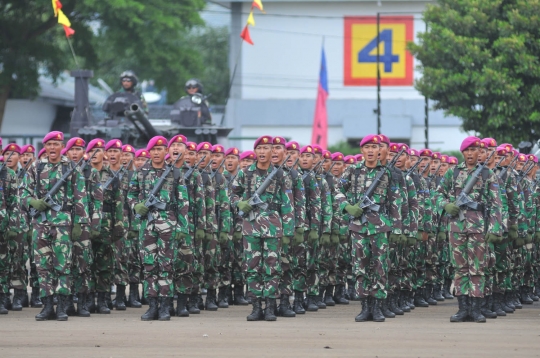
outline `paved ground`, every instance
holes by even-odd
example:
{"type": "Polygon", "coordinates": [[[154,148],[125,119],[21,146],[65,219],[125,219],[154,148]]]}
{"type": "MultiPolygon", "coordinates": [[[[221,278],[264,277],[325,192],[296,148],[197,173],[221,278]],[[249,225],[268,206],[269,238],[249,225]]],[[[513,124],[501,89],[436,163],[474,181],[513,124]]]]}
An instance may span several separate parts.
{"type": "Polygon", "coordinates": [[[33,317],[40,310],[29,308],[0,317],[0,357],[169,357],[173,356],[202,357],[396,357],[540,357],[540,306],[538,302],[506,317],[490,320],[485,324],[466,323],[450,324],[449,318],[457,309],[456,299],[428,308],[418,308],[411,313],[382,323],[355,323],[354,318],[360,309],[358,301],[346,306],[334,307],[291,319],[279,318],[277,322],[246,322],[245,317],[250,311],[248,307],[234,307],[213,312],[207,312],[187,318],[174,318],[169,322],[141,322],[140,317],[144,309],[132,309],[122,312],[113,311],[111,315],[94,315],[90,318],[70,317],[68,322],[36,322],[33,317]]]}

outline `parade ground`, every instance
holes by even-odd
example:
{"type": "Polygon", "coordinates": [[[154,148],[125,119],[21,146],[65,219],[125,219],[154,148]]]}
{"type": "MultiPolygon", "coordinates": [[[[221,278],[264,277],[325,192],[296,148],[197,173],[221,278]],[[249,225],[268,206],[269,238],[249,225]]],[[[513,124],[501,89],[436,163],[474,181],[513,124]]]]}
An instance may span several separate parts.
{"type": "Polygon", "coordinates": [[[186,318],[173,317],[169,322],[140,322],[140,316],[147,308],[114,311],[109,315],[93,314],[91,318],[70,317],[68,322],[36,322],[33,317],[41,310],[29,308],[0,317],[0,357],[380,357],[540,357],[540,306],[538,302],[505,317],[489,320],[485,324],[469,323],[450,323],[449,318],[457,309],[457,301],[453,299],[428,308],[417,308],[411,313],[380,323],[368,322],[355,324],[354,317],[361,309],[358,301],[346,306],[330,307],[318,312],[287,319],[280,316],[276,322],[247,322],[245,317],[250,313],[250,307],[234,306],[214,312],[206,312],[186,318]]]}

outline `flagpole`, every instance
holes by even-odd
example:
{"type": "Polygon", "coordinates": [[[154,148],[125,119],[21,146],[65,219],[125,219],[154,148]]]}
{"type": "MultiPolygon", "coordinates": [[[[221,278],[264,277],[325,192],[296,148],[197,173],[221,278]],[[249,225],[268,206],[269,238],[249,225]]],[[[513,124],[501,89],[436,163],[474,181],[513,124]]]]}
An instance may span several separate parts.
{"type": "Polygon", "coordinates": [[[381,134],[381,100],[380,96],[381,90],[381,85],[380,62],[380,51],[379,47],[380,43],[380,14],[381,13],[377,12],[377,36],[376,53],[377,61],[376,66],[377,64],[377,134],[381,134]]]}

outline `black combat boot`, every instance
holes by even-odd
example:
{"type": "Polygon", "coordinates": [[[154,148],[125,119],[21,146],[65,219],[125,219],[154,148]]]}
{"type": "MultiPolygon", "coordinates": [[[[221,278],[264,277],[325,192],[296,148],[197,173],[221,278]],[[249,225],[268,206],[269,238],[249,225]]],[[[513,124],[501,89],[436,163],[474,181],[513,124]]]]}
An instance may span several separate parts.
{"type": "Polygon", "coordinates": [[[359,299],[356,294],[355,285],[355,281],[351,280],[347,280],[347,284],[348,300],[351,301],[358,301],[359,299]]]}
{"type": "Polygon", "coordinates": [[[23,298],[24,290],[16,289],[14,289],[14,293],[12,306],[11,310],[16,311],[22,311],[23,306],[22,303],[23,298]]]}
{"type": "Polygon", "coordinates": [[[218,307],[221,308],[227,308],[229,307],[228,300],[228,293],[227,286],[224,286],[219,288],[218,301],[218,307]]]}
{"type": "Polygon", "coordinates": [[[529,291],[527,286],[522,286],[520,291],[521,303],[524,304],[533,304],[534,301],[532,299],[529,295],[529,291]]]}
{"type": "Polygon", "coordinates": [[[261,304],[262,299],[260,298],[252,298],[252,310],[251,314],[247,316],[247,321],[258,321],[263,319],[264,315],[263,311],[262,310],[262,302],[261,304]]]}
{"type": "MultiPolygon", "coordinates": [[[[72,295],[72,300],[74,304],[78,303],[78,297],[75,293],[75,295],[72,295]]],[[[72,286],[71,291],[71,292],[75,292],[75,290],[74,286],[72,286]]]]}
{"type": "Polygon", "coordinates": [[[4,294],[2,293],[0,293],[0,314],[5,315],[3,314],[8,314],[8,310],[7,309],[4,305],[4,294]]]}
{"type": "Polygon", "coordinates": [[[361,305],[362,309],[360,313],[355,317],[355,321],[358,322],[364,322],[370,320],[371,314],[370,308],[368,304],[368,298],[360,298],[361,305]]]}
{"type": "MultiPolygon", "coordinates": [[[[514,306],[513,299],[511,291],[506,291],[504,295],[504,299],[503,303],[504,305],[512,310],[512,314],[515,311],[516,307],[514,306]]],[[[508,310],[507,313],[509,313],[508,310]]]]}
{"type": "Polygon", "coordinates": [[[481,309],[483,298],[475,297],[471,297],[472,303],[471,315],[475,323],[485,323],[486,321],[486,317],[481,313],[481,309]]]}
{"type": "Polygon", "coordinates": [[[388,308],[388,305],[391,299],[388,296],[386,299],[382,300],[381,305],[381,311],[385,318],[395,318],[396,314],[388,308]]]}
{"type": "Polygon", "coordinates": [[[373,322],[383,322],[385,321],[385,317],[382,312],[381,309],[382,304],[382,300],[378,299],[374,299],[372,309],[373,322]]]}
{"type": "Polygon", "coordinates": [[[444,302],[445,300],[444,296],[442,294],[442,286],[438,284],[435,284],[433,287],[433,297],[436,301],[440,302],[444,302]]]}
{"type": "Polygon", "coordinates": [[[111,311],[114,307],[112,300],[112,294],[109,290],[109,292],[105,293],[105,301],[107,305],[107,306],[111,311]]]}
{"type": "Polygon", "coordinates": [[[318,296],[311,295],[307,295],[307,304],[306,311],[311,312],[317,312],[319,308],[319,307],[317,304],[317,300],[318,296]]]}
{"type": "Polygon", "coordinates": [[[195,294],[192,293],[189,297],[188,308],[188,312],[191,314],[200,314],[201,311],[200,310],[198,306],[198,294],[195,293],[195,294]]]}
{"type": "MultiPolygon", "coordinates": [[[[528,287],[528,289],[529,297],[535,302],[540,300],[540,297],[537,296],[535,292],[534,287],[528,287]]],[[[25,307],[24,305],[23,303],[23,307],[25,307]]]]}
{"type": "Polygon", "coordinates": [[[40,291],[39,287],[32,287],[32,289],[30,305],[33,308],[41,308],[43,307],[43,303],[41,302],[40,295],[40,291]]]}
{"type": "Polygon", "coordinates": [[[407,294],[406,291],[399,291],[395,294],[396,296],[396,303],[401,310],[406,313],[412,312],[411,311],[411,309],[408,304],[407,294]]]}
{"type": "Polygon", "coordinates": [[[204,310],[205,308],[205,306],[204,301],[202,297],[202,293],[199,293],[197,297],[198,301],[197,300],[198,307],[200,310],[204,310]]]}
{"type": "Polygon", "coordinates": [[[230,306],[234,305],[234,302],[233,289],[231,285],[228,285],[227,288],[227,301],[230,306]]]}
{"type": "Polygon", "coordinates": [[[218,309],[218,307],[216,303],[216,290],[214,289],[208,289],[207,292],[205,307],[205,310],[210,311],[217,311],[218,309]]]}
{"type": "Polygon", "coordinates": [[[293,304],[293,309],[296,314],[305,314],[306,311],[305,310],[303,306],[304,297],[302,291],[295,291],[295,296],[293,304]]]}
{"type": "Polygon", "coordinates": [[[331,307],[336,305],[336,303],[333,299],[334,290],[334,286],[332,285],[328,285],[325,290],[324,297],[324,302],[326,306],[330,306],[331,307]]]}
{"type": "Polygon", "coordinates": [[[116,298],[115,296],[116,302],[116,310],[126,310],[126,306],[125,301],[126,296],[125,294],[126,286],[124,285],[117,285],[116,298]]]}
{"type": "Polygon", "coordinates": [[[82,317],[90,317],[90,313],[87,308],[86,306],[87,302],[87,298],[85,293],[78,293],[77,295],[78,299],[77,308],[77,316],[82,317]]]}
{"type": "Polygon", "coordinates": [[[28,308],[29,306],[29,297],[26,286],[22,294],[22,305],[24,308],[28,308]]]}
{"type": "Polygon", "coordinates": [[[249,304],[247,300],[245,299],[244,294],[243,285],[235,285],[234,288],[234,303],[235,305],[246,306],[249,304]]]}
{"type": "Polygon", "coordinates": [[[176,315],[178,317],[189,317],[189,313],[190,313],[187,308],[187,304],[188,296],[187,294],[180,294],[182,293],[178,294],[177,302],[176,315]]]}
{"type": "Polygon", "coordinates": [[[389,309],[396,315],[404,315],[404,314],[403,310],[401,310],[398,304],[398,298],[397,294],[389,293],[388,296],[388,301],[389,299],[388,305],[389,309]]]}
{"type": "Polygon", "coordinates": [[[534,290],[536,297],[537,295],[540,299],[540,279],[536,281],[534,290]]]}
{"type": "Polygon", "coordinates": [[[68,319],[68,315],[66,311],[66,308],[68,303],[69,297],[66,295],[57,294],[58,299],[58,303],[56,309],[56,320],[59,321],[67,321],[68,319]]]}
{"type": "Polygon", "coordinates": [[[491,295],[489,296],[485,296],[481,301],[480,313],[486,318],[488,318],[492,319],[497,318],[497,313],[492,311],[489,303],[491,295]]]}
{"type": "Polygon", "coordinates": [[[315,304],[317,305],[319,309],[326,309],[327,306],[326,305],[324,301],[324,292],[321,290],[319,290],[319,295],[313,297],[317,297],[316,298],[315,304]]]}
{"type": "Polygon", "coordinates": [[[96,308],[95,299],[95,293],[93,292],[91,292],[87,294],[87,299],[86,306],[87,310],[91,313],[95,313],[97,312],[96,308]]]}
{"type": "Polygon", "coordinates": [[[512,303],[516,309],[522,309],[523,307],[521,302],[519,298],[519,287],[518,290],[514,291],[511,292],[512,303]]]}
{"type": "Polygon", "coordinates": [[[454,297],[451,293],[450,288],[451,290],[452,280],[450,279],[446,279],[443,286],[443,297],[446,299],[454,299],[454,297]]]}
{"type": "Polygon", "coordinates": [[[128,302],[127,306],[134,308],[141,308],[142,306],[141,302],[138,301],[138,284],[136,283],[130,283],[130,289],[128,302]]]}
{"type": "Polygon", "coordinates": [[[414,304],[414,291],[410,290],[412,291],[406,291],[407,293],[407,302],[410,309],[412,310],[416,308],[414,304]]]}
{"type": "Polygon", "coordinates": [[[67,315],[70,316],[75,316],[77,312],[74,305],[73,300],[73,295],[68,295],[70,296],[66,296],[66,298],[64,301],[64,309],[67,315]]]}
{"type": "Polygon", "coordinates": [[[457,313],[450,317],[450,322],[464,322],[465,320],[469,315],[469,314],[468,296],[462,295],[457,297],[459,309],[457,313]]]}
{"type": "MultiPolygon", "coordinates": [[[[147,299],[149,306],[148,310],[141,316],[141,320],[144,321],[148,321],[157,320],[158,318],[158,299],[159,298],[150,296],[151,297],[147,297],[147,299]]],[[[167,308],[167,314],[168,312],[168,306],[167,308]]]]}
{"type": "Polygon", "coordinates": [[[36,321],[42,321],[51,320],[55,318],[56,318],[56,316],[54,310],[53,295],[43,298],[42,303],[43,301],[43,307],[40,313],[35,316],[36,321]]]}
{"type": "Polygon", "coordinates": [[[289,295],[282,294],[280,297],[280,303],[277,315],[285,317],[295,317],[296,313],[292,310],[290,303],[289,295]]]}
{"type": "Polygon", "coordinates": [[[110,314],[110,309],[107,304],[106,299],[107,293],[105,292],[98,292],[98,297],[97,302],[96,313],[105,314],[110,314]]]}
{"type": "Polygon", "coordinates": [[[148,301],[147,297],[144,296],[144,291],[143,294],[140,298],[139,302],[141,302],[141,305],[149,305],[149,301],[148,301]]]}
{"type": "Polygon", "coordinates": [[[502,293],[493,293],[492,298],[493,300],[492,309],[497,315],[498,316],[506,316],[506,312],[503,307],[500,301],[504,298],[502,297],[502,293]]]}
{"type": "Polygon", "coordinates": [[[426,301],[429,305],[437,305],[437,301],[434,299],[433,294],[433,285],[429,284],[428,284],[424,290],[424,297],[426,301]]]}
{"type": "Polygon", "coordinates": [[[424,288],[418,288],[414,296],[414,303],[415,307],[429,307],[429,305],[424,299],[422,293],[424,290],[424,288]]]}
{"type": "Polygon", "coordinates": [[[172,298],[168,297],[159,297],[159,303],[160,301],[158,312],[158,317],[159,321],[170,321],[171,317],[170,312],[171,302],[172,298]]]}
{"type": "Polygon", "coordinates": [[[345,293],[345,289],[344,285],[340,284],[335,286],[334,295],[333,299],[336,304],[343,304],[347,305],[349,304],[349,300],[346,299],[344,293],[345,293]]]}
{"type": "Polygon", "coordinates": [[[276,321],[277,319],[276,314],[275,316],[276,303],[276,299],[274,298],[267,298],[266,300],[265,315],[264,317],[265,321],[276,321]]]}

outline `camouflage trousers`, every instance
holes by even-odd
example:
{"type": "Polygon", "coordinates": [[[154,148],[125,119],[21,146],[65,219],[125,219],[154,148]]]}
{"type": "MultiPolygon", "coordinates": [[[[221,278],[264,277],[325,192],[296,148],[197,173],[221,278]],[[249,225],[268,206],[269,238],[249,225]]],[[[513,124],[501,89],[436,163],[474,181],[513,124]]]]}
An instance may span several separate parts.
{"type": "Polygon", "coordinates": [[[307,292],[308,295],[319,295],[319,263],[317,255],[319,244],[318,242],[312,243],[307,242],[308,235],[307,231],[304,235],[304,243],[292,247],[293,253],[292,252],[293,290],[297,291],[307,292]]]}
{"type": "Polygon", "coordinates": [[[33,228],[32,226],[26,234],[25,241],[25,256],[26,258],[25,262],[29,262],[30,267],[29,280],[29,286],[35,288],[39,288],[39,282],[36,265],[34,260],[33,237],[32,239],[33,233],[33,228]]]}
{"type": "Polygon", "coordinates": [[[233,244],[232,240],[228,240],[226,244],[219,244],[220,248],[220,260],[218,268],[219,274],[219,280],[218,287],[221,288],[226,287],[231,285],[232,281],[232,274],[233,252],[233,244]]]}
{"type": "Polygon", "coordinates": [[[534,287],[533,259],[533,245],[534,244],[530,243],[525,245],[521,248],[523,260],[523,276],[521,282],[520,281],[521,286],[534,287]]]}
{"type": "Polygon", "coordinates": [[[512,281],[511,258],[513,254],[512,250],[513,244],[507,238],[501,243],[496,244],[494,248],[495,256],[495,268],[494,279],[493,292],[498,293],[504,293],[512,290],[512,281]]]}
{"type": "Polygon", "coordinates": [[[153,225],[142,230],[141,247],[141,260],[143,265],[144,275],[143,289],[144,293],[144,297],[173,297],[174,293],[174,262],[176,255],[177,243],[172,236],[176,233],[172,230],[167,230],[159,231],[153,229],[153,225]]]}
{"type": "Polygon", "coordinates": [[[132,283],[138,284],[141,282],[141,278],[142,268],[140,256],[140,245],[139,238],[137,237],[126,241],[126,244],[129,248],[129,255],[128,270],[129,282],[132,283]]]}
{"type": "Polygon", "coordinates": [[[113,244],[108,240],[99,239],[92,241],[92,247],[94,255],[94,260],[92,266],[92,276],[89,283],[89,291],[93,293],[93,289],[97,292],[109,292],[114,279],[114,262],[115,258],[113,244]]]}
{"type": "Polygon", "coordinates": [[[402,276],[402,269],[401,264],[402,258],[401,245],[397,243],[389,243],[389,245],[387,257],[388,277],[386,284],[386,290],[389,295],[399,290],[399,283],[402,276]]]}
{"type": "Polygon", "coordinates": [[[486,266],[484,272],[485,280],[484,295],[487,296],[492,295],[493,293],[494,282],[496,273],[496,267],[495,269],[496,264],[495,247],[493,243],[486,243],[486,266]]]}
{"type": "Polygon", "coordinates": [[[36,265],[39,281],[41,298],[55,294],[68,295],[71,293],[71,264],[72,254],[71,227],[61,226],[48,226],[36,224],[34,229],[33,236],[34,258],[36,265]]]}
{"type": "Polygon", "coordinates": [[[24,261],[24,233],[20,233],[12,240],[8,240],[10,263],[10,286],[15,289],[26,289],[27,285],[27,278],[26,261],[24,261]]]}
{"type": "Polygon", "coordinates": [[[118,240],[113,243],[114,259],[114,278],[113,280],[114,284],[127,286],[129,283],[129,256],[131,247],[128,245],[127,238],[127,231],[123,238],[118,240]]]}
{"type": "Polygon", "coordinates": [[[204,287],[208,289],[217,289],[219,284],[220,275],[219,268],[221,257],[221,248],[218,242],[217,237],[217,233],[213,233],[211,241],[203,241],[204,265],[204,287]]]}
{"type": "Polygon", "coordinates": [[[426,285],[433,285],[437,283],[437,271],[438,257],[437,244],[436,237],[430,237],[426,243],[426,257],[425,261],[426,269],[425,281],[426,285]]]}
{"type": "Polygon", "coordinates": [[[233,249],[232,253],[232,266],[231,271],[232,283],[236,286],[244,286],[245,282],[244,273],[242,269],[243,245],[242,239],[238,241],[231,244],[233,249]]]}
{"type": "Polygon", "coordinates": [[[291,252],[290,257],[291,261],[290,268],[292,272],[292,287],[293,291],[297,291],[306,292],[307,290],[307,243],[305,242],[298,245],[292,246],[290,247],[291,252]]]}
{"type": "Polygon", "coordinates": [[[445,236],[445,240],[440,240],[435,237],[435,251],[434,256],[436,256],[435,265],[435,270],[434,285],[441,286],[444,282],[444,272],[447,264],[446,260],[449,259],[447,254],[448,250],[448,246],[447,241],[445,236]]]}
{"type": "Polygon", "coordinates": [[[282,272],[279,282],[279,293],[283,295],[289,295],[289,296],[293,294],[293,259],[292,254],[293,250],[290,245],[282,244],[280,252],[280,260],[282,272]]]}
{"type": "Polygon", "coordinates": [[[250,236],[244,236],[243,240],[244,250],[243,267],[246,274],[246,282],[251,297],[262,298],[278,298],[279,294],[279,281],[281,274],[280,252],[281,238],[262,238],[250,236]]]}
{"type": "Polygon", "coordinates": [[[10,285],[10,281],[9,283],[11,265],[10,252],[7,238],[4,237],[4,232],[0,236],[0,292],[5,294],[9,293],[10,285]]]}
{"type": "Polygon", "coordinates": [[[453,267],[451,263],[451,257],[449,241],[448,237],[448,233],[446,231],[446,238],[442,243],[440,257],[440,262],[441,262],[439,274],[441,278],[441,283],[444,283],[445,280],[452,280],[454,276],[453,267]]]}
{"type": "Polygon", "coordinates": [[[73,264],[72,271],[72,277],[75,293],[86,293],[95,290],[95,287],[90,287],[90,282],[95,283],[91,278],[92,273],[91,269],[93,262],[93,257],[92,244],[90,238],[90,231],[88,226],[83,226],[82,236],[77,240],[73,240],[73,245],[72,260],[73,264]]]}
{"type": "Polygon", "coordinates": [[[193,234],[192,236],[193,240],[193,253],[194,257],[193,264],[193,272],[192,276],[193,280],[192,285],[192,294],[196,294],[200,293],[201,288],[203,288],[204,284],[205,262],[204,254],[203,249],[203,244],[202,240],[195,239],[193,234]]]}
{"type": "Polygon", "coordinates": [[[477,298],[484,297],[485,279],[484,275],[486,266],[486,246],[483,234],[471,234],[451,232],[449,238],[450,245],[452,250],[452,263],[455,269],[454,284],[457,296],[463,295],[477,298]]]}
{"type": "Polygon", "coordinates": [[[350,270],[351,260],[350,239],[347,235],[347,242],[340,242],[337,249],[337,256],[336,279],[336,284],[341,285],[345,284],[347,280],[347,275],[350,270]]]}
{"type": "Polygon", "coordinates": [[[174,283],[176,292],[183,294],[191,294],[193,289],[194,281],[193,275],[195,270],[194,265],[193,238],[191,235],[187,235],[184,239],[177,243],[176,258],[174,262],[174,283]]]}
{"type": "Polygon", "coordinates": [[[427,248],[428,244],[427,241],[417,241],[416,248],[415,262],[416,266],[416,280],[415,285],[416,289],[420,289],[425,288],[426,280],[426,264],[427,248]]]}
{"type": "Polygon", "coordinates": [[[411,281],[409,283],[405,282],[401,287],[405,290],[409,290],[408,289],[410,285],[410,290],[415,291],[417,288],[418,275],[417,268],[416,252],[417,252],[419,245],[418,241],[412,246],[407,248],[406,256],[407,254],[407,260],[409,263],[408,268],[409,266],[408,272],[410,273],[410,277],[407,279],[411,281]]]}
{"type": "Polygon", "coordinates": [[[329,285],[337,285],[337,278],[338,244],[329,244],[327,245],[320,245],[318,254],[319,260],[319,266],[320,286],[325,287],[329,285]]]}
{"type": "Polygon", "coordinates": [[[355,288],[358,298],[364,298],[371,296],[380,299],[384,299],[388,296],[386,291],[388,275],[388,254],[389,248],[388,233],[377,233],[373,235],[368,235],[355,232],[351,232],[351,238],[352,242],[351,247],[352,269],[354,278],[356,282],[355,288]]]}
{"type": "Polygon", "coordinates": [[[400,290],[413,291],[413,280],[415,275],[414,272],[416,268],[416,265],[414,260],[414,256],[411,256],[411,252],[414,252],[414,246],[409,246],[405,244],[401,244],[401,260],[399,261],[400,267],[401,277],[399,278],[398,287],[396,287],[400,290]]]}

